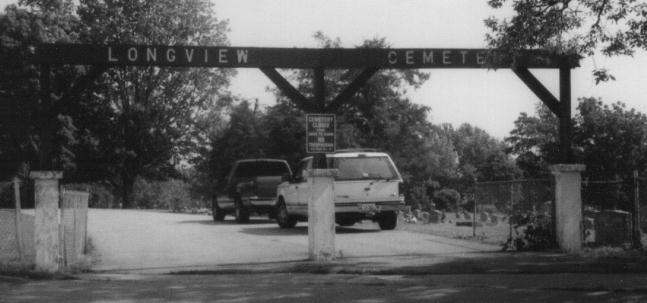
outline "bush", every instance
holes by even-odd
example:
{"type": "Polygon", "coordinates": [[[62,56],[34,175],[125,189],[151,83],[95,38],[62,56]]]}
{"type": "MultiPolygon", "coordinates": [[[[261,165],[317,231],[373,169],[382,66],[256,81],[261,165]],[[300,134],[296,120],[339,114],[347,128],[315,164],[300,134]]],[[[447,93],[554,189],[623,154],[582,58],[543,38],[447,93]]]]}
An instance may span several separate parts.
{"type": "Polygon", "coordinates": [[[152,181],[140,178],[135,183],[133,194],[134,204],[140,208],[165,209],[173,211],[183,211],[191,209],[204,208],[205,202],[193,199],[191,192],[192,187],[189,183],[176,179],[172,179],[165,181],[152,181]]]}
{"type": "Polygon", "coordinates": [[[433,195],[436,207],[442,210],[451,210],[456,209],[461,197],[459,192],[453,189],[447,188],[435,191],[433,195]]]}
{"type": "Polygon", "coordinates": [[[420,209],[427,210],[434,209],[435,206],[427,193],[427,187],[422,184],[415,184],[409,191],[410,197],[408,201],[411,202],[408,204],[412,205],[414,209],[420,209]]]}
{"type": "Polygon", "coordinates": [[[552,224],[550,218],[545,214],[530,212],[525,213],[515,213],[510,218],[510,223],[513,227],[514,233],[503,246],[503,250],[530,251],[542,251],[552,249],[556,247],[555,236],[552,230],[552,224]]]}

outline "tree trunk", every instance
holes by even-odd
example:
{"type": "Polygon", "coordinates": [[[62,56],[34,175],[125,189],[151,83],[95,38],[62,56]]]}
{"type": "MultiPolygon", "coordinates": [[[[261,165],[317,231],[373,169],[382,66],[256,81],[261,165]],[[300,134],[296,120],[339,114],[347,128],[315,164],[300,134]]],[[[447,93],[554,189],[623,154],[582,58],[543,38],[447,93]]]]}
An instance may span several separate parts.
{"type": "Polygon", "coordinates": [[[132,195],[134,184],[135,179],[130,177],[125,174],[123,175],[122,176],[122,203],[121,208],[132,208],[136,206],[137,205],[133,205],[132,196],[132,195]]]}

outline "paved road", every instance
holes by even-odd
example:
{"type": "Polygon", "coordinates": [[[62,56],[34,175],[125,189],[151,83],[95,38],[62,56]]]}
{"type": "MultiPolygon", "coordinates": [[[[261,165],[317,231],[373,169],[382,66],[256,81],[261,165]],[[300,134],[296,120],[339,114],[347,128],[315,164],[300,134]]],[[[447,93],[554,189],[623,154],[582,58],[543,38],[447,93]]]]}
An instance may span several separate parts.
{"type": "MultiPolygon", "coordinates": [[[[138,210],[113,210],[91,209],[89,213],[89,235],[99,255],[99,262],[93,270],[102,271],[151,269],[158,269],[162,272],[206,268],[213,266],[244,263],[262,263],[303,260],[307,259],[308,240],[306,223],[299,223],[295,229],[281,229],[272,221],[261,218],[253,218],[249,224],[235,224],[231,218],[221,223],[214,223],[209,216],[138,210]]],[[[384,258],[410,256],[454,256],[479,252],[500,250],[498,246],[485,245],[466,241],[450,240],[445,238],[400,230],[380,231],[376,224],[366,223],[361,225],[346,228],[338,227],[335,240],[340,259],[367,258],[384,258]]]]}
{"type": "Polygon", "coordinates": [[[165,302],[169,301],[192,302],[351,302],[357,303],[420,302],[643,302],[647,299],[647,276],[635,274],[490,274],[399,276],[293,274],[227,274],[221,275],[140,275],[83,277],[79,280],[48,281],[4,280],[0,277],[0,302],[165,302]]]}

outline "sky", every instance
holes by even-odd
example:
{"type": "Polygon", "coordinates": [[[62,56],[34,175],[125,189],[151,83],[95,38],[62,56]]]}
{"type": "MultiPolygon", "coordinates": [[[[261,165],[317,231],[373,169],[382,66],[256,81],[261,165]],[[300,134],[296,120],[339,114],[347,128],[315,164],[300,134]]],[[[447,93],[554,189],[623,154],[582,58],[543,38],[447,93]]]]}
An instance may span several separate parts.
{"type": "MultiPolygon", "coordinates": [[[[486,31],[483,20],[492,14],[504,18],[508,12],[491,10],[484,0],[213,0],[217,18],[228,20],[230,29],[228,36],[232,46],[249,47],[317,47],[313,34],[320,30],[327,36],[340,39],[344,47],[353,47],[368,39],[382,36],[394,48],[484,48],[486,31]]],[[[510,70],[504,69],[497,70],[429,69],[430,79],[418,89],[407,88],[407,97],[413,102],[431,107],[430,120],[434,123],[450,123],[457,127],[462,123],[469,123],[484,129],[493,136],[502,139],[513,129],[515,120],[521,112],[533,113],[539,100],[510,70]]],[[[633,57],[608,58],[602,55],[582,59],[580,68],[572,70],[572,85],[573,113],[579,97],[600,97],[606,103],[620,101],[647,114],[647,53],[640,51],[633,57]],[[596,85],[590,73],[596,67],[607,67],[617,80],[596,85]]],[[[240,97],[259,100],[262,105],[274,105],[274,97],[266,89],[275,87],[258,69],[241,69],[232,82],[231,90],[240,97]]],[[[557,70],[531,70],[535,75],[555,96],[559,95],[557,70]]],[[[0,0],[0,7],[16,1],[0,0]]]]}

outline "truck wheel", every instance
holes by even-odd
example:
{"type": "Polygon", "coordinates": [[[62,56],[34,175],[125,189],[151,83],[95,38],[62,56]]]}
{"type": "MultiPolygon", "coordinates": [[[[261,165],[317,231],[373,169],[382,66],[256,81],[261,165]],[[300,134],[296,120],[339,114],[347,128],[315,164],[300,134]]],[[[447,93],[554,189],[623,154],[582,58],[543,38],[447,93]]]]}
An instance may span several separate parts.
{"type": "Polygon", "coordinates": [[[281,199],[277,205],[276,214],[276,220],[280,228],[293,228],[296,226],[297,222],[296,218],[293,217],[288,214],[286,206],[284,202],[281,199]]]}
{"type": "Polygon", "coordinates": [[[217,205],[217,199],[213,198],[215,199],[212,202],[212,212],[213,220],[216,221],[224,221],[226,213],[217,205]]]}
{"type": "Polygon", "coordinates": [[[383,212],[377,220],[381,230],[392,230],[396,227],[397,223],[397,214],[393,211],[389,211],[387,212],[383,212]]]}
{"type": "Polygon", "coordinates": [[[248,210],[247,209],[242,203],[239,199],[235,203],[235,219],[237,223],[247,223],[249,220],[250,215],[248,210]]]}

